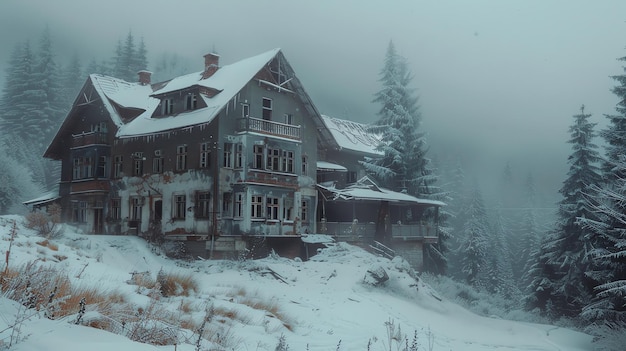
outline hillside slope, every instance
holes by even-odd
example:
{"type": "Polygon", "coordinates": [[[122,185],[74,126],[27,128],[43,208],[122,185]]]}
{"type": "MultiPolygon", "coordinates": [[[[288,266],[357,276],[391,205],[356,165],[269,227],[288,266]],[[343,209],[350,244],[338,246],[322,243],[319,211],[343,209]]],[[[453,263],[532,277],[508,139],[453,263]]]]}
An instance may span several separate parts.
{"type": "MultiPolygon", "coordinates": [[[[54,267],[71,281],[73,286],[118,296],[116,301],[108,304],[91,302],[86,298],[86,311],[79,326],[75,324],[79,306],[69,306],[71,314],[51,320],[44,317],[46,307],[27,310],[16,302],[0,297],[0,349],[14,343],[13,350],[174,350],[173,345],[155,346],[130,341],[129,337],[137,339],[137,325],[151,332],[148,336],[178,343],[176,350],[196,350],[199,330],[203,330],[200,350],[275,350],[280,341],[290,350],[401,350],[416,339],[420,350],[448,350],[478,351],[491,350],[591,350],[591,336],[561,328],[480,317],[438,296],[437,292],[417,279],[406,262],[398,258],[390,261],[345,244],[339,244],[324,250],[308,262],[275,257],[252,261],[179,261],[166,258],[140,238],[129,236],[95,236],[76,233],[68,226],[61,237],[46,242],[21,225],[23,218],[16,216],[2,216],[0,220],[0,253],[8,250],[13,219],[18,223],[17,235],[12,243],[9,261],[10,270],[28,266],[54,267]],[[167,274],[180,277],[192,277],[196,288],[185,290],[183,286],[165,298],[153,281],[167,274]],[[368,271],[386,271],[390,279],[376,287],[368,271]],[[120,335],[84,326],[104,326],[120,335]],[[29,317],[16,328],[9,328],[23,317],[29,317]]],[[[59,297],[58,302],[70,301],[59,297]]]]}

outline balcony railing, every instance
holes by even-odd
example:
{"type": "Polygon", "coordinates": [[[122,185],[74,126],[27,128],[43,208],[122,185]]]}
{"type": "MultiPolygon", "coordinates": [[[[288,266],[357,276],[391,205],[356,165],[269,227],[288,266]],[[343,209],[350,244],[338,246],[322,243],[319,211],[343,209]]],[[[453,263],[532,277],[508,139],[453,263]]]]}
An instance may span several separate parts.
{"type": "MultiPolygon", "coordinates": [[[[363,238],[374,238],[376,231],[376,225],[373,223],[327,222],[319,222],[317,225],[318,232],[338,237],[338,239],[363,238]]],[[[433,224],[393,224],[391,230],[393,239],[416,240],[423,240],[431,242],[436,242],[437,236],[437,226],[433,224]]]]}
{"type": "Polygon", "coordinates": [[[77,147],[90,145],[101,144],[108,145],[109,143],[107,137],[107,133],[103,132],[85,132],[80,134],[72,135],[73,137],[72,147],[77,147]]]}
{"type": "Polygon", "coordinates": [[[250,117],[246,118],[239,119],[239,131],[247,131],[258,132],[275,136],[283,137],[296,140],[300,140],[301,138],[300,125],[293,125],[271,121],[250,117]]]}

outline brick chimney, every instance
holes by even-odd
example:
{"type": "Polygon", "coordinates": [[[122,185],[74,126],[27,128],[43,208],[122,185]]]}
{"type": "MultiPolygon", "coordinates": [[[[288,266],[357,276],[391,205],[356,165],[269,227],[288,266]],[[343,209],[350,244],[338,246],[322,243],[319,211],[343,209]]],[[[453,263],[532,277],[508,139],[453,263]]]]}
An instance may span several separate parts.
{"type": "Polygon", "coordinates": [[[139,83],[142,85],[147,85],[151,84],[151,76],[152,72],[146,70],[142,70],[137,73],[139,77],[139,83]]]}
{"type": "Polygon", "coordinates": [[[211,53],[204,55],[205,61],[205,68],[201,79],[205,79],[210,77],[218,70],[219,66],[219,60],[220,56],[214,53],[211,53]]]}

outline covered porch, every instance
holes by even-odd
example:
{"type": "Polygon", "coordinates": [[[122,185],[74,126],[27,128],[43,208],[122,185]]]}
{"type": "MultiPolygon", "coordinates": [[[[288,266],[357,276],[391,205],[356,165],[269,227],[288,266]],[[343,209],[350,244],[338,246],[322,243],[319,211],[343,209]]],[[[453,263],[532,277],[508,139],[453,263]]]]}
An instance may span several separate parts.
{"type": "Polygon", "coordinates": [[[345,188],[339,189],[332,184],[318,184],[319,199],[317,231],[321,234],[331,235],[340,241],[358,241],[368,243],[375,241],[390,245],[394,242],[401,241],[419,241],[423,243],[436,243],[438,239],[438,224],[439,208],[445,204],[438,201],[417,198],[407,194],[392,191],[379,187],[366,177],[345,188]]]}

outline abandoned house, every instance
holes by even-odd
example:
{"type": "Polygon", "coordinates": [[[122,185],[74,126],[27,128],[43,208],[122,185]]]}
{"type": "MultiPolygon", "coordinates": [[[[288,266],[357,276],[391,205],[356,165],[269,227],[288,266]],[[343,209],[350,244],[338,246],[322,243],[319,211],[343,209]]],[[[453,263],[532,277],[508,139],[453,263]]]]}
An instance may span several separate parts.
{"type": "Polygon", "coordinates": [[[436,222],[429,222],[435,229],[427,229],[420,221],[425,210],[436,210],[442,204],[380,189],[366,177],[358,162],[365,155],[375,156],[376,136],[367,133],[365,125],[321,116],[279,48],[221,67],[218,54],[207,54],[204,58],[204,70],[158,83],[151,82],[151,72],[139,71],[137,83],[96,74],[90,75],[43,157],[61,161],[61,176],[58,193],[53,198],[61,204],[63,220],[75,224],[88,233],[131,234],[146,236],[152,239],[182,241],[195,257],[230,257],[241,252],[274,250],[288,256],[300,256],[303,236],[322,233],[341,239],[346,233],[355,234],[355,222],[365,230],[364,239],[373,239],[371,227],[384,206],[390,238],[421,242],[436,240],[436,222]],[[350,147],[349,143],[355,136],[358,143],[350,147]]]}

